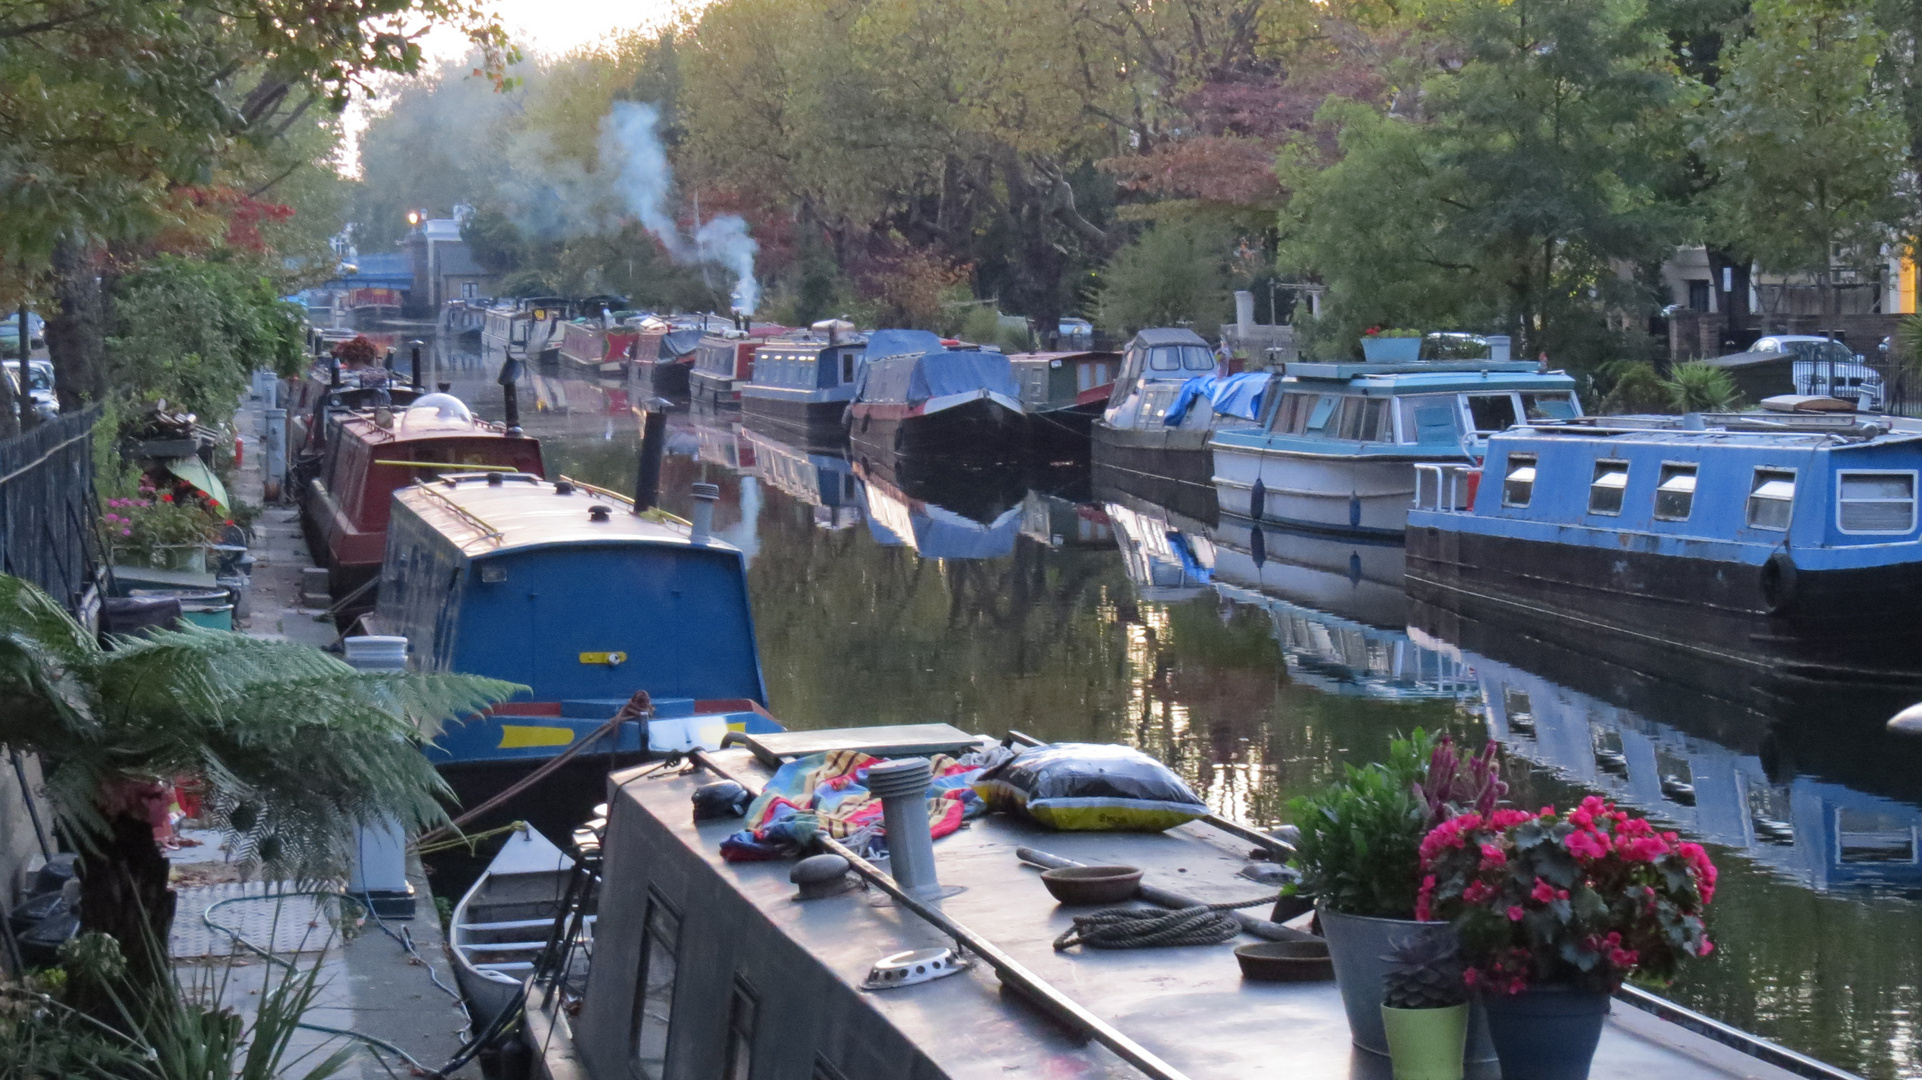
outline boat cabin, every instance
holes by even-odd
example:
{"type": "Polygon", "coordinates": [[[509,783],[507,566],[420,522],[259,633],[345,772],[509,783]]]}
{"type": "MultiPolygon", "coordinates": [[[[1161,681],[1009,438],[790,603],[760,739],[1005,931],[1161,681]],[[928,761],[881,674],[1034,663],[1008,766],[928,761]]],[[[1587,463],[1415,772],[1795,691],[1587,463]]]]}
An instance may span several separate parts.
{"type": "Polygon", "coordinates": [[[619,366],[628,355],[640,333],[638,328],[626,325],[603,327],[598,320],[570,322],[564,325],[560,354],[561,360],[577,368],[597,373],[619,366]]]}
{"type": "MultiPolygon", "coordinates": [[[[1163,421],[1184,384],[1195,377],[1217,374],[1217,360],[1211,347],[1198,334],[1186,329],[1155,328],[1139,331],[1123,350],[1118,373],[1115,377],[1102,423],[1111,428],[1151,430],[1163,421]]],[[[1205,410],[1193,419],[1204,427],[1211,419],[1205,410]]]]}
{"type": "MultiPolygon", "coordinates": [[[[403,409],[382,408],[333,416],[318,473],[301,494],[304,524],[314,556],[328,567],[330,588],[338,601],[375,578],[380,567],[393,494],[398,490],[449,471],[502,470],[538,476],[544,471],[539,440],[508,432],[501,426],[474,418],[463,403],[449,394],[429,394],[403,409]]],[[[370,597],[355,610],[372,607],[370,597]]]]}
{"type": "Polygon", "coordinates": [[[602,726],[640,689],[652,696],[654,719],[625,726],[611,750],[626,753],[717,744],[727,730],[780,730],[765,712],[766,696],[740,550],[658,512],[636,516],[628,501],[586,485],[499,473],[445,477],[406,487],[395,493],[376,618],[380,633],[406,636],[416,671],[472,673],[529,685],[529,698],[497,706],[487,715],[451,724],[436,742],[443,765],[546,759],[602,726]]]}
{"type": "Polygon", "coordinates": [[[1069,352],[1011,354],[1009,358],[1021,390],[1021,400],[1031,414],[1068,410],[1100,412],[1111,395],[1120,363],[1120,355],[1110,351],[1069,352]]]}
{"type": "Polygon", "coordinates": [[[702,338],[696,350],[690,377],[690,394],[696,400],[718,405],[738,404],[741,399],[741,390],[752,378],[756,356],[763,343],[763,338],[707,336],[702,338]]]}

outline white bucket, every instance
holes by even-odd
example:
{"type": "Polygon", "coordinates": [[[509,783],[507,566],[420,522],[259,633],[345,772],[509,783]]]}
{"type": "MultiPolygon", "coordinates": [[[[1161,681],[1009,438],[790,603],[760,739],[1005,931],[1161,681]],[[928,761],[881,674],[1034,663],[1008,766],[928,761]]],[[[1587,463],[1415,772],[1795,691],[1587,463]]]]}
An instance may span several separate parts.
{"type": "Polygon", "coordinates": [[[402,670],[406,669],[408,639],[403,636],[355,636],[343,640],[344,658],[348,664],[363,670],[402,670]]]}

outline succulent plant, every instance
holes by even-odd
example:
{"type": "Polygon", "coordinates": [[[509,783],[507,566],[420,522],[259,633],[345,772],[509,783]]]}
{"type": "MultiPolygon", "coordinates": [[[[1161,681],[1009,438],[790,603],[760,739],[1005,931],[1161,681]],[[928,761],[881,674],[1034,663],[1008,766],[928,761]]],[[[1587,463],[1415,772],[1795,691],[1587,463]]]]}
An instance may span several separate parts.
{"type": "Polygon", "coordinates": [[[1467,999],[1462,962],[1457,944],[1452,935],[1431,932],[1412,935],[1397,942],[1392,953],[1381,958],[1392,965],[1385,977],[1384,1005],[1398,1009],[1422,1009],[1443,1008],[1463,1003],[1467,999]]]}

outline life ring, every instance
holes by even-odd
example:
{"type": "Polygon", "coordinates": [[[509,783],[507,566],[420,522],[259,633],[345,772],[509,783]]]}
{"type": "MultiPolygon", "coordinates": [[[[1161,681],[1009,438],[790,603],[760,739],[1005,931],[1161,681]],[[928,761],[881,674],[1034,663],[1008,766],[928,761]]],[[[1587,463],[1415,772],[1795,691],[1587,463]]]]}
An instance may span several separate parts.
{"type": "Polygon", "coordinates": [[[1777,551],[1770,555],[1759,570],[1760,595],[1769,614],[1780,614],[1788,610],[1796,600],[1798,572],[1792,557],[1785,551],[1777,551]]]}

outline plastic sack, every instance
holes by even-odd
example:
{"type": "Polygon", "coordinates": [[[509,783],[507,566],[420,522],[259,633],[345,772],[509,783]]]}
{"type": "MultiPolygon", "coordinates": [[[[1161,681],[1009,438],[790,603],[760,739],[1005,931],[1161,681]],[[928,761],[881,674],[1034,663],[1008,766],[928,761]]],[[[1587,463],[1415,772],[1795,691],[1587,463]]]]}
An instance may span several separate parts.
{"type": "Polygon", "coordinates": [[[1207,806],[1168,768],[1139,750],[1119,745],[1064,743],[1030,748],[980,774],[973,787],[992,810],[1021,814],[1046,827],[1066,831],[1121,831],[1158,832],[1193,820],[1208,812],[1207,806]]]}

